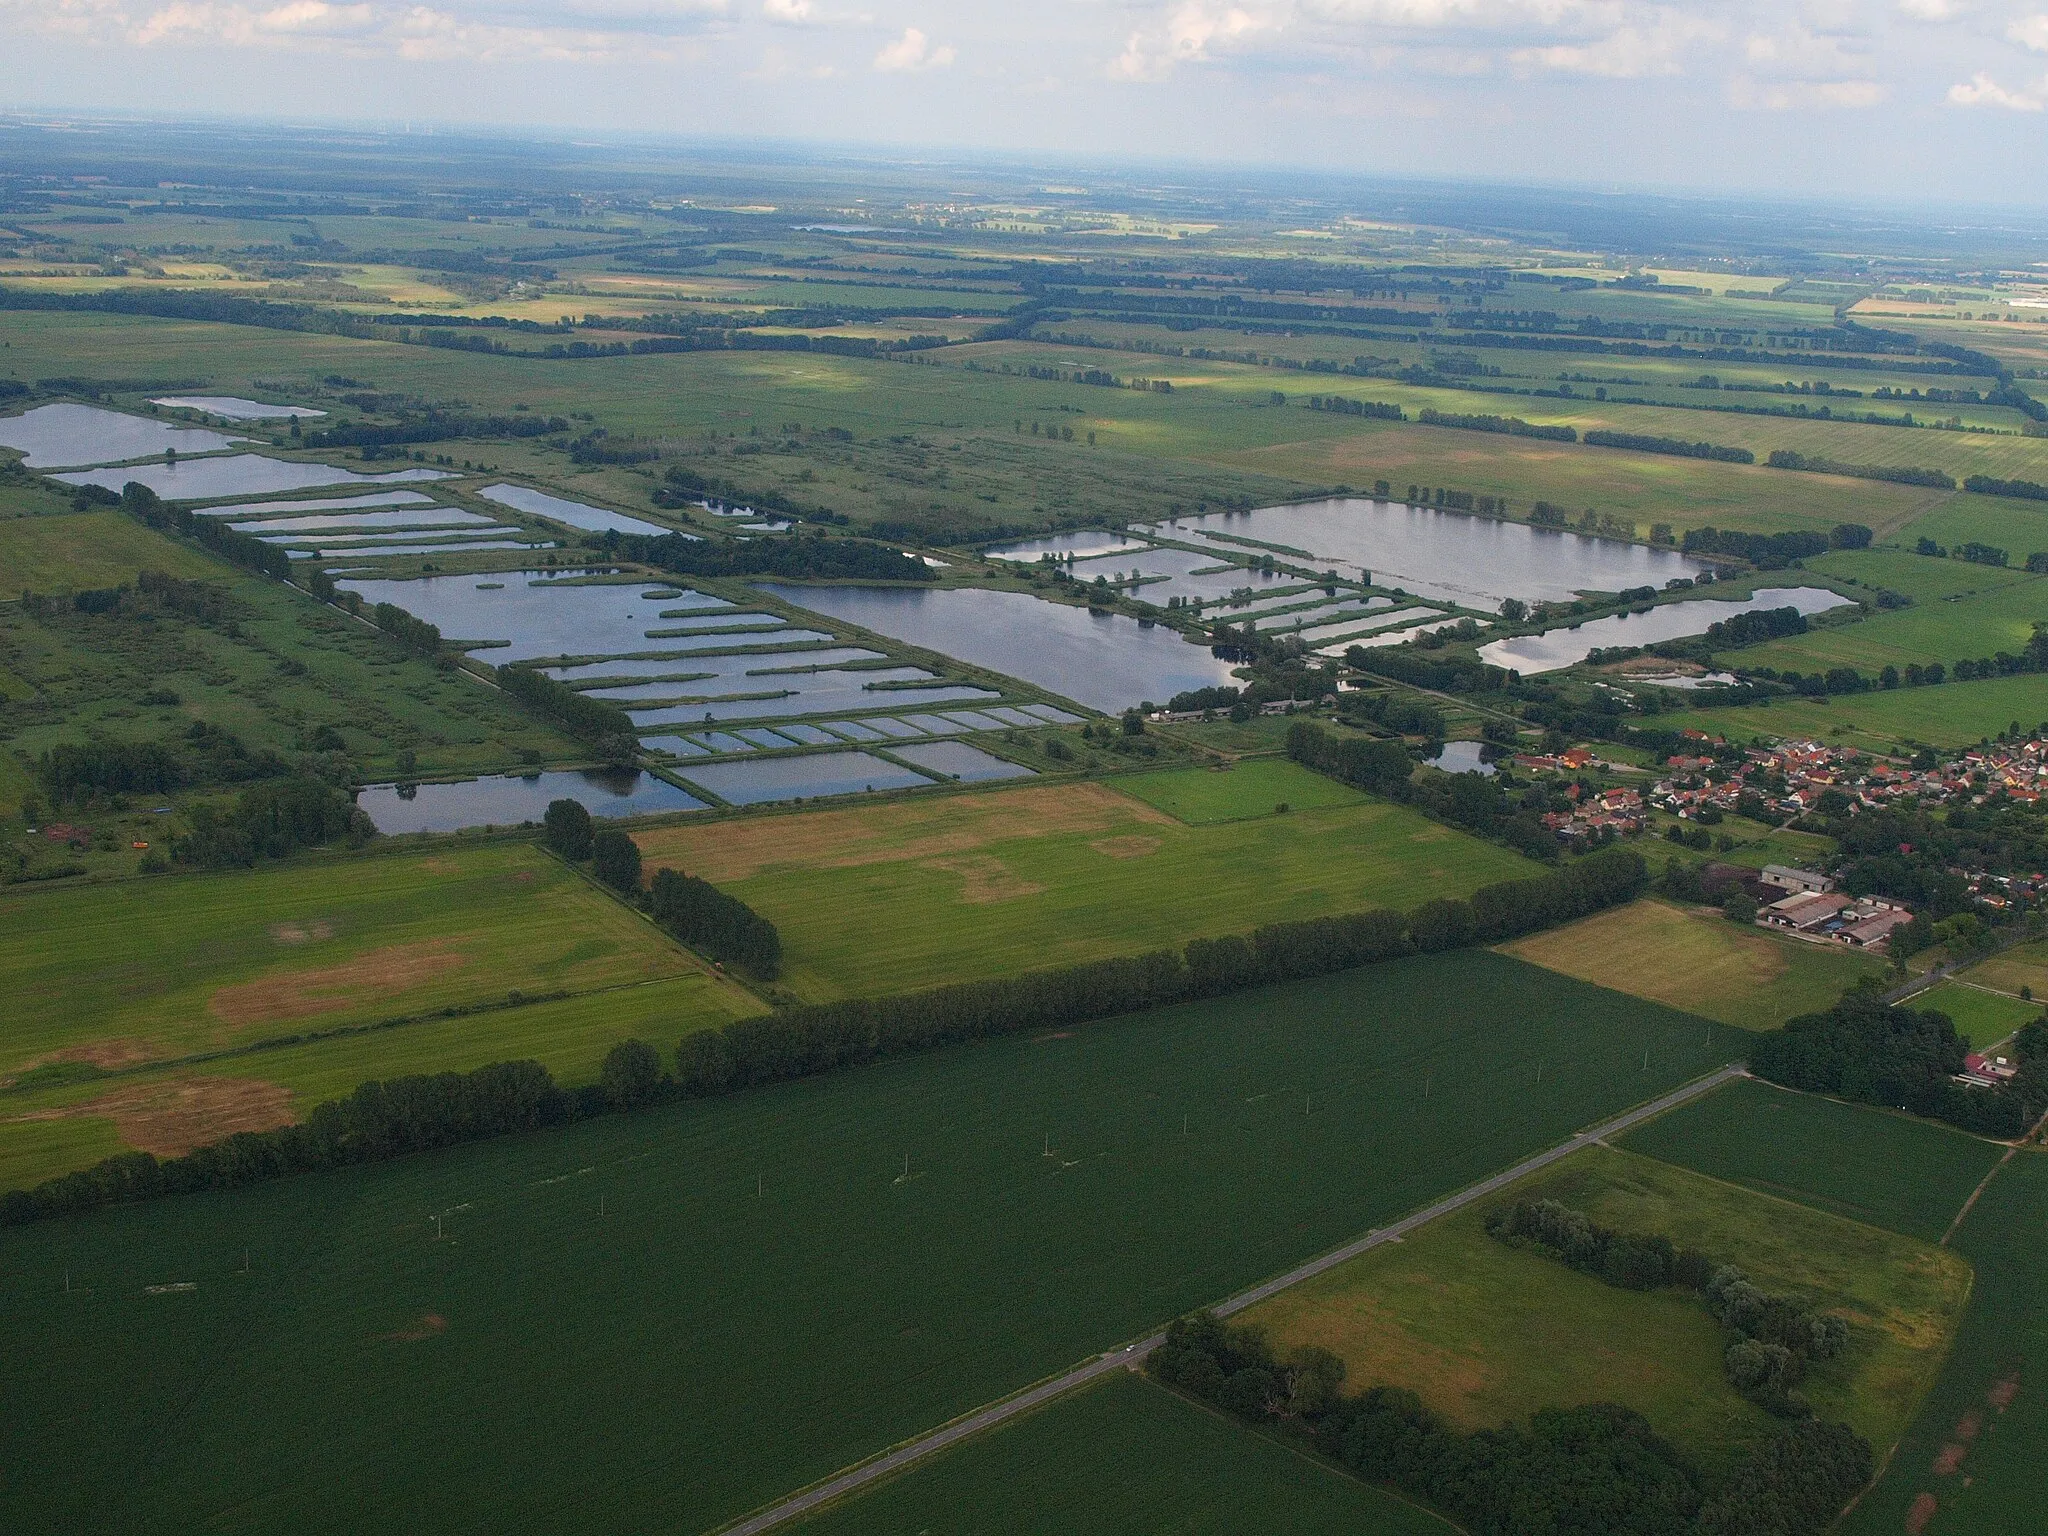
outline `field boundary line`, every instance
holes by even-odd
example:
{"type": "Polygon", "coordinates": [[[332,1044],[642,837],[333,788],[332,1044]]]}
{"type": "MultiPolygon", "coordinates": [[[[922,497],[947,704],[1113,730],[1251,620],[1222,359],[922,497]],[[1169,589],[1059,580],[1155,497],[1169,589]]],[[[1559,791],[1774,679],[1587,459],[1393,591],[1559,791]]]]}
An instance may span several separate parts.
{"type": "MultiPolygon", "coordinates": [[[[715,1528],[723,1536],[757,1536],[858,1490],[985,1429],[992,1428],[1116,1370],[1134,1368],[1166,1340],[1163,1329],[1119,1348],[1114,1347],[1059,1375],[956,1418],[942,1426],[794,1494],[754,1514],[715,1528]]],[[[1217,1317],[1229,1317],[1383,1244],[1399,1241],[1417,1228],[1494,1193],[1546,1167],[1748,1074],[1740,1062],[1729,1064],[1634,1107],[1390,1223],[1210,1307],[1217,1317]]]]}

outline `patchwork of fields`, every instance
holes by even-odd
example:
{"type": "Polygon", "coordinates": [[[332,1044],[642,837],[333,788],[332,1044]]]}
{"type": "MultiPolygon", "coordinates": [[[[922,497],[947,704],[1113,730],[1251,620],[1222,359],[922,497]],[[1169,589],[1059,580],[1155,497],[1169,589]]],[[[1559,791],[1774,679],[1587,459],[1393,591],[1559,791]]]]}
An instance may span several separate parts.
{"type": "Polygon", "coordinates": [[[1347,1238],[1730,1057],[1739,1034],[1486,953],[1467,951],[1110,1021],[1059,1038],[1001,1040],[767,1090],[226,1194],[161,1201],[17,1230],[0,1252],[0,1300],[20,1347],[0,1356],[0,1392],[18,1402],[33,1370],[36,1408],[0,1418],[0,1455],[47,1475],[0,1489],[0,1524],[131,1530],[139,1514],[229,1528],[405,1519],[455,1533],[543,1517],[557,1531],[709,1526],[1347,1238]],[[173,1412],[182,1432],[145,1463],[119,1454],[173,1412]],[[578,1371],[603,1384],[602,1406],[553,1386],[578,1371]]]}
{"type": "Polygon", "coordinates": [[[787,984],[809,1000],[896,991],[1140,952],[1283,920],[1467,894],[1480,885],[1537,872],[1521,857],[1393,805],[1329,788],[1304,770],[1275,764],[1220,775],[1202,769],[1135,780],[1133,795],[1105,783],[1027,788],[921,801],[650,829],[636,834],[647,870],[671,866],[712,881],[770,918],[781,931],[787,984]],[[1181,803],[1196,820],[1189,825],[1145,800],[1181,803]],[[1291,795],[1302,807],[1279,816],[1273,806],[1291,795]]]}

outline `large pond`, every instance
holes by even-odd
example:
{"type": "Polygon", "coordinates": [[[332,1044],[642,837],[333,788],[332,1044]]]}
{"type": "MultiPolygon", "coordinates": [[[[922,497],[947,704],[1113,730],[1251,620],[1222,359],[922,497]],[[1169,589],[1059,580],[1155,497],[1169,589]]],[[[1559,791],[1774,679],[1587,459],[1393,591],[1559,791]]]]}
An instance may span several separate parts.
{"type": "Polygon", "coordinates": [[[508,826],[541,819],[551,801],[567,798],[581,802],[593,816],[612,818],[708,808],[704,802],[663,779],[636,769],[551,771],[523,777],[496,776],[458,782],[404,786],[389,784],[367,786],[356,800],[381,833],[444,832],[482,826],[508,826]]]}
{"type": "Polygon", "coordinates": [[[236,455],[67,473],[53,477],[68,484],[93,484],[118,492],[130,481],[140,482],[168,501],[188,501],[259,495],[343,484],[379,485],[449,479],[447,472],[422,467],[377,474],[364,474],[318,463],[282,460],[254,454],[236,455]]]}
{"type": "Polygon", "coordinates": [[[735,805],[821,797],[912,787],[932,783],[927,777],[864,752],[850,751],[748,761],[744,760],[708,763],[690,762],[675,770],[688,781],[735,805]]]}
{"type": "Polygon", "coordinates": [[[293,417],[318,418],[328,414],[323,410],[300,406],[263,403],[239,397],[209,396],[174,396],[158,398],[151,403],[166,407],[192,410],[237,421],[264,421],[285,419],[293,417]]]}
{"type": "Polygon", "coordinates": [[[1299,576],[1257,572],[1238,565],[1226,565],[1208,553],[1158,547],[1138,554],[1113,555],[1078,562],[1069,567],[1076,580],[1091,584],[1100,576],[1113,587],[1124,587],[1141,601],[1163,607],[1173,598],[1213,604],[1247,591],[1254,597],[1278,590],[1314,591],[1299,576]],[[1133,587],[1127,584],[1138,576],[1153,578],[1133,587]]]}
{"type": "Polygon", "coordinates": [[[667,527],[606,509],[552,495],[535,489],[508,483],[488,485],[477,493],[484,498],[527,514],[546,518],[569,527],[590,531],[616,531],[635,534],[660,535],[677,531],[667,527]]]}
{"type": "Polygon", "coordinates": [[[810,587],[764,584],[764,589],[790,604],[834,616],[893,638],[1019,678],[1104,711],[1116,711],[1146,700],[1163,703],[1180,692],[1232,682],[1230,665],[1164,626],[1144,627],[1128,616],[1092,613],[1020,593],[964,588],[810,587]]]}
{"type": "Polygon", "coordinates": [[[161,455],[169,448],[180,454],[214,453],[245,440],[198,428],[173,426],[151,419],[77,403],[61,402],[36,407],[19,416],[0,418],[0,446],[24,451],[26,465],[32,469],[113,463],[161,455]]]}
{"type": "Polygon", "coordinates": [[[194,508],[196,515],[225,517],[231,520],[270,514],[302,512],[328,514],[357,509],[383,507],[430,507],[435,504],[431,496],[415,491],[395,491],[351,496],[244,502],[194,508]]]}
{"type": "MultiPolygon", "coordinates": [[[[787,695],[767,698],[708,698],[704,702],[628,711],[635,727],[641,729],[873,710],[923,709],[941,703],[996,699],[1001,695],[981,688],[933,681],[932,686],[905,686],[933,676],[915,667],[867,671],[834,671],[742,680],[734,692],[792,691],[787,695]]],[[[654,685],[669,696],[698,690],[700,685],[654,685]]],[[[623,690],[601,690],[600,697],[623,690]]],[[[714,685],[705,684],[701,689],[716,692],[714,685]]]]}
{"type": "Polygon", "coordinates": [[[890,748],[894,754],[918,768],[961,782],[985,782],[1032,776],[1034,771],[1021,765],[999,758],[968,743],[949,741],[904,744],[890,748]]]}
{"type": "Polygon", "coordinates": [[[1157,536],[1241,553],[1261,551],[1219,536],[1232,536],[1308,552],[1313,565],[1353,576],[1368,570],[1378,585],[1489,610],[1507,598],[1565,601],[1582,591],[1618,591],[1641,585],[1661,587],[1672,578],[1696,575],[1703,567],[1675,552],[1512,522],[1359,498],[1335,498],[1299,504],[1185,517],[1150,527],[1157,536]]]}
{"type": "MultiPolygon", "coordinates": [[[[472,653],[495,664],[546,657],[663,652],[688,648],[649,639],[648,630],[662,628],[662,613],[679,609],[732,609],[726,601],[693,592],[649,598],[646,583],[586,583],[526,570],[490,576],[437,576],[411,580],[344,580],[338,586],[359,593],[367,603],[392,602],[456,640],[476,643],[472,653]]],[[[779,636],[779,631],[762,631],[762,637],[779,636]]]]}
{"type": "Polygon", "coordinates": [[[272,534],[311,533],[322,535],[352,534],[359,530],[419,529],[463,527],[488,530],[495,533],[516,533],[522,530],[494,524],[489,517],[452,508],[430,506],[391,511],[292,516],[237,522],[237,532],[258,536],[272,534]]]}
{"type": "Polygon", "coordinates": [[[1641,645],[1702,634],[1714,623],[1741,614],[1793,607],[1809,615],[1848,604],[1852,601],[1824,588],[1760,588],[1746,601],[1690,600],[1656,606],[1643,613],[1627,613],[1587,622],[1581,625],[1493,642],[1478,651],[1483,661],[1528,675],[1559,669],[1581,661],[1595,649],[1641,645]]]}

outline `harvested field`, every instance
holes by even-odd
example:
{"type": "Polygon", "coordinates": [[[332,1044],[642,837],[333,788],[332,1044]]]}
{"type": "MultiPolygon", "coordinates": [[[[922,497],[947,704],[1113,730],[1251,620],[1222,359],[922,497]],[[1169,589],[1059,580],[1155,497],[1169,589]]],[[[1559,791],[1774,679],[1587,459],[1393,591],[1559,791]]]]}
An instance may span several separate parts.
{"type": "Polygon", "coordinates": [[[348,1010],[370,1002],[397,996],[469,964],[469,956],[449,948],[444,940],[431,940],[367,952],[341,964],[320,969],[292,970],[221,988],[208,1000],[209,1011],[232,1031],[348,1010]]]}
{"type": "Polygon", "coordinates": [[[807,999],[876,994],[1133,953],[1280,921],[1465,894],[1482,883],[1530,874],[1535,866],[1518,856],[1395,806],[1346,791],[1341,804],[1190,825],[1102,783],[1007,789],[886,805],[662,827],[636,834],[648,871],[671,865],[713,881],[775,922],[782,936],[786,983],[807,999]]]}
{"type": "Polygon", "coordinates": [[[1504,952],[1557,971],[1744,1028],[1769,1029],[1798,1014],[1828,1007],[1861,977],[1882,975],[1883,961],[1834,946],[1822,946],[1776,937],[1755,928],[1732,925],[1716,910],[1681,907],[1658,899],[1646,899],[1502,946],[1504,952]]]}
{"type": "Polygon", "coordinates": [[[108,1119],[127,1146],[163,1157],[177,1156],[238,1132],[267,1130],[292,1122],[291,1092],[275,1083],[247,1078],[183,1076],[122,1088],[65,1108],[34,1111],[14,1118],[18,1122],[88,1118],[108,1119]]]}

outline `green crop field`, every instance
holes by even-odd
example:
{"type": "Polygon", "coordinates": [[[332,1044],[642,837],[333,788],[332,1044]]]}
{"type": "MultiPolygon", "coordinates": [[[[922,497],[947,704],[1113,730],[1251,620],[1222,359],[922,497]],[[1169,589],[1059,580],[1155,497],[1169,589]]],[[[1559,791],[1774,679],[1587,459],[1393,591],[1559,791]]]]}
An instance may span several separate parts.
{"type": "Polygon", "coordinates": [[[1976,1269],[1970,1306],[1945,1368],[1881,1479],[1839,1528],[1849,1536],[1891,1536],[1902,1529],[1937,1536],[2048,1530],[2048,1481],[2041,1472],[2048,1451],[2048,1393],[2042,1390],[2038,1365],[2048,1353],[2048,1270],[2042,1265],[2041,1234],[2048,1229],[2048,1155],[2022,1152],[1995,1176],[1952,1242],[1976,1269]]]}
{"type": "Polygon", "coordinates": [[[16,1230],[0,1248],[0,1305],[11,1322],[0,1393],[31,1408],[0,1416],[0,1456],[43,1473],[0,1488],[0,1527],[130,1531],[141,1518],[226,1529],[407,1523],[452,1533],[541,1519],[556,1531],[708,1527],[1387,1220],[1728,1058],[1739,1034],[1483,952],[1457,952],[1125,1018],[1045,1038],[1008,1038],[767,1090],[224,1194],[159,1201],[16,1230]],[[177,1437],[151,1431],[175,1413],[177,1437]]]}
{"type": "Polygon", "coordinates": [[[2023,1025],[2042,1016],[2042,1005],[1950,980],[1912,997],[1904,1006],[1942,1012],[1950,1017],[1960,1035],[1980,1050],[2005,1040],[2023,1025]]]}
{"type": "Polygon", "coordinates": [[[508,995],[581,991],[675,974],[694,964],[649,924],[531,845],[511,843],[347,861],[312,859],[278,868],[52,889],[15,888],[6,899],[0,941],[0,982],[14,995],[46,998],[47,1006],[14,1013],[0,1045],[0,1074],[17,1075],[40,1062],[92,1062],[107,1067],[207,1052],[279,1036],[420,1014],[508,995]]]}
{"type": "Polygon", "coordinates": [[[1274,1530],[1313,1536],[1448,1536],[1455,1529],[1438,1517],[1137,1376],[1121,1373],[938,1457],[793,1527],[814,1536],[905,1536],[942,1529],[951,1536],[1023,1536],[1056,1532],[1063,1536],[1233,1536],[1248,1530],[1274,1530]]]}
{"type": "MultiPolygon", "coordinates": [[[[1776,1426],[1770,1416],[1735,1392],[1720,1369],[1727,1336],[1693,1294],[1623,1291],[1528,1250],[1508,1247],[1485,1234],[1485,1218],[1499,1202],[1482,1202],[1341,1266],[1246,1313],[1284,1349],[1314,1343],[1337,1351],[1355,1385],[1387,1383],[1415,1391],[1433,1408],[1469,1430],[1525,1418],[1543,1406],[1613,1401],[1636,1409],[1711,1471],[1724,1473],[1776,1426]]],[[[1513,1197],[1558,1199],[1621,1231],[1656,1232],[1744,1269],[1768,1289],[1793,1292],[1850,1321],[1853,1344],[1842,1358],[1817,1368],[1803,1388],[1823,1416],[1848,1422],[1881,1449],[1896,1440],[1940,1364],[1969,1289],[1968,1265],[1929,1243],[1863,1225],[1627,1152],[1593,1147],[1515,1187],[1513,1197]]]]}
{"type": "Polygon", "coordinates": [[[1815,628],[1806,633],[1742,650],[1741,665],[1807,672],[1851,665],[1873,680],[1886,665],[1943,663],[1994,655],[1999,652],[2023,653],[2037,622],[2048,622],[2048,578],[2036,576],[2000,581],[2008,573],[1985,567],[1989,578],[1974,592],[1918,599],[1912,607],[1877,613],[1856,622],[1815,628]]]}
{"type": "Polygon", "coordinates": [[[1967,598],[2038,580],[2020,568],[1986,566],[1957,560],[1931,558],[1894,549],[1875,548],[1858,551],[1835,551],[1802,562],[1808,572],[1841,579],[1852,587],[1893,591],[1913,599],[1916,604],[1939,604],[1947,599],[1967,598]]]}
{"type": "Polygon", "coordinates": [[[1480,885],[1535,872],[1521,857],[1387,803],[1365,800],[1251,820],[1189,826],[1104,784],[1037,787],[637,832],[647,870],[670,865],[714,882],[770,918],[781,931],[787,984],[807,999],[879,993],[1138,952],[1279,921],[1464,894],[1480,885]]]}
{"type": "Polygon", "coordinates": [[[1737,1081],[1632,1131],[1619,1143],[1626,1148],[1853,1219],[1931,1241],[1939,1239],[2003,1149],[1932,1122],[1779,1089],[1757,1081],[1737,1081]]]}
{"type": "Polygon", "coordinates": [[[1901,528],[1894,537],[1909,547],[1923,536],[1951,549],[1971,541],[2007,550],[2013,566],[2021,566],[2031,553],[2048,549],[2048,505],[2020,499],[1957,492],[1901,528]]]}
{"type": "Polygon", "coordinates": [[[1270,817],[1284,807],[1290,812],[1360,804],[1367,799],[1361,792],[1285,759],[1252,759],[1224,769],[1191,768],[1117,778],[1116,788],[1191,826],[1270,817]]]}
{"type": "Polygon", "coordinates": [[[2005,731],[2016,720],[2027,730],[2048,719],[2048,675],[2030,674],[1977,681],[1836,696],[1823,702],[1782,699],[1768,706],[1670,711],[1659,717],[1659,725],[1671,729],[1696,729],[1742,741],[1757,737],[1807,738],[1886,751],[1903,742],[1950,748],[1965,746],[2005,731]]]}
{"type": "Polygon", "coordinates": [[[1769,1029],[1795,1015],[1828,1007],[1862,977],[1883,975],[1882,962],[1837,946],[1823,946],[1780,938],[1757,928],[1731,924],[1715,910],[1681,907],[1661,900],[1646,899],[1504,945],[1504,951],[1534,964],[1744,1028],[1769,1029]]]}

